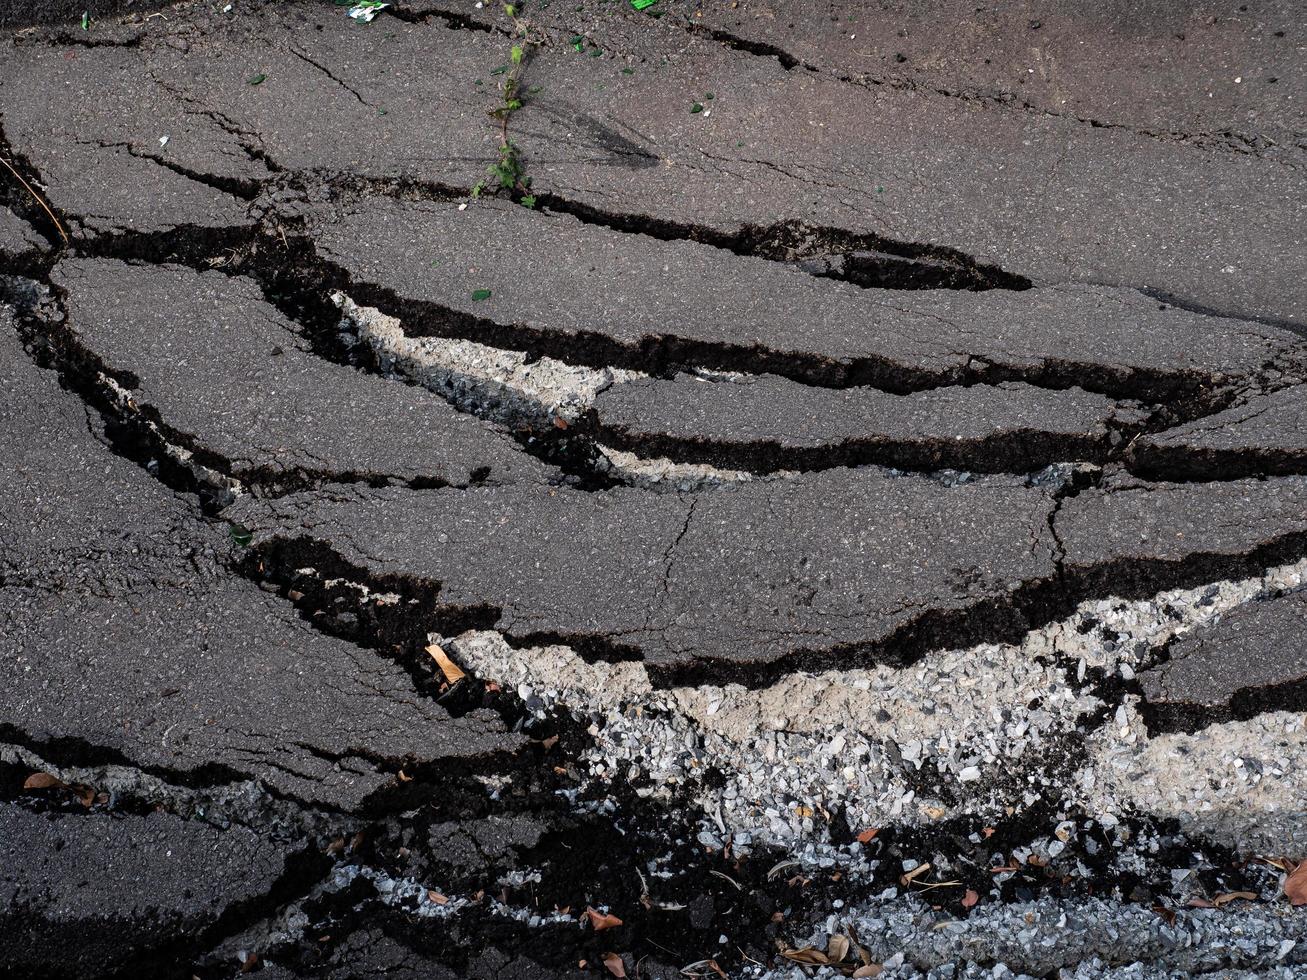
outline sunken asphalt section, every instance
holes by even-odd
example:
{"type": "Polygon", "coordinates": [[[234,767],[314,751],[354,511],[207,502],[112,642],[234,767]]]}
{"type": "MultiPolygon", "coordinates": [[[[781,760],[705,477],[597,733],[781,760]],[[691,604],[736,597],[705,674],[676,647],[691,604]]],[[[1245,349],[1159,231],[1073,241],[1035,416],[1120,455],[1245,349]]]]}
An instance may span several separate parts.
{"type": "Polygon", "coordinates": [[[1303,13],[1294,3],[1111,6],[922,4],[896,12],[775,0],[657,5],[651,15],[609,3],[501,7],[407,0],[360,24],[339,3],[0,5],[0,288],[0,976],[105,977],[1058,977],[1303,976],[1307,961],[1307,672],[1307,289],[1303,13]],[[509,131],[529,188],[473,190],[500,154],[499,85],[522,72],[509,131]]]}

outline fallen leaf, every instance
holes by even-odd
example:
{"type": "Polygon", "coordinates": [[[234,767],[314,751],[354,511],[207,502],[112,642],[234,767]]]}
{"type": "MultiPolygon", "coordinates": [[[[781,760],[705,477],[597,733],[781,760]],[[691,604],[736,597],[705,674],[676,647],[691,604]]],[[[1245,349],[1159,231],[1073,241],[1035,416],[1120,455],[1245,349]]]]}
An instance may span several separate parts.
{"type": "Polygon", "coordinates": [[[812,947],[807,947],[797,950],[785,950],[780,953],[783,957],[797,963],[813,965],[827,965],[830,961],[825,953],[812,947]]]}
{"type": "Polygon", "coordinates": [[[246,974],[252,972],[259,962],[259,956],[255,953],[251,953],[243,959],[240,974],[246,974]]]}
{"type": "Polygon", "coordinates": [[[856,839],[859,843],[866,844],[877,836],[878,832],[878,828],[866,828],[857,835],[856,839]]]}
{"type": "Polygon", "coordinates": [[[25,781],[22,788],[26,790],[37,789],[64,788],[67,784],[51,774],[43,772],[36,772],[29,776],[25,781]]]}
{"type": "Polygon", "coordinates": [[[623,925],[623,920],[613,915],[609,914],[601,913],[591,907],[587,907],[586,914],[594,930],[599,931],[623,925]]]}
{"type": "Polygon", "coordinates": [[[1298,863],[1296,867],[1288,876],[1284,885],[1284,892],[1293,906],[1307,905],[1307,860],[1298,863]]]}
{"type": "Polygon", "coordinates": [[[843,935],[834,935],[829,938],[826,954],[830,962],[837,963],[843,960],[847,957],[850,947],[850,941],[848,937],[843,935]]]}
{"type": "Polygon", "coordinates": [[[444,895],[432,890],[428,890],[427,897],[434,903],[440,905],[444,905],[448,903],[449,899],[444,895]]]}
{"type": "Polygon", "coordinates": [[[967,889],[961,901],[962,907],[970,908],[977,904],[979,897],[977,892],[971,889],[967,889]]]}
{"type": "Polygon", "coordinates": [[[448,682],[452,685],[456,684],[466,676],[465,672],[447,655],[439,645],[432,644],[425,648],[436,662],[448,682]]]}
{"type": "Polygon", "coordinates": [[[856,970],[851,976],[854,978],[867,978],[878,977],[883,971],[883,966],[876,964],[867,964],[856,970]]]}
{"type": "Polygon", "coordinates": [[[1168,925],[1173,925],[1176,920],[1176,913],[1172,910],[1160,904],[1157,904],[1151,907],[1153,911],[1164,919],[1168,925]]]}
{"type": "Polygon", "coordinates": [[[569,426],[569,424],[565,418],[559,417],[555,417],[553,423],[555,427],[561,430],[566,430],[569,426]]]}
{"type": "Polygon", "coordinates": [[[626,978],[626,973],[623,960],[619,954],[610,952],[603,954],[602,958],[605,966],[612,976],[619,978],[626,978]]]}
{"type": "Polygon", "coordinates": [[[989,838],[996,832],[995,828],[991,827],[982,827],[982,833],[985,838],[989,838]]]}
{"type": "Polygon", "coordinates": [[[905,886],[928,871],[931,867],[930,862],[924,862],[912,870],[900,876],[900,885],[905,886]]]}
{"type": "Polygon", "coordinates": [[[1215,896],[1212,900],[1212,905],[1219,908],[1224,905],[1237,900],[1256,901],[1258,897],[1255,893],[1247,891],[1235,891],[1237,892],[1225,893],[1215,896]]]}

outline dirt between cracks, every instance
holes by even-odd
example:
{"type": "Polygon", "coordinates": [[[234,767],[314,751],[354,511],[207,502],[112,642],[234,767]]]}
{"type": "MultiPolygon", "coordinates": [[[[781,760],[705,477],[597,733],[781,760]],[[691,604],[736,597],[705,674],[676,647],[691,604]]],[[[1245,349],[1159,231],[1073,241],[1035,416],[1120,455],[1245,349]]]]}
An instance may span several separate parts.
{"type": "Polygon", "coordinates": [[[1155,3],[1091,17],[1028,2],[993,17],[942,2],[916,13],[752,0],[728,12],[662,0],[652,15],[605,2],[500,8],[406,0],[359,24],[337,3],[0,5],[0,270],[0,977],[655,977],[1298,977],[1307,964],[1307,669],[1302,626],[1307,585],[1307,353],[1303,317],[1301,75],[1285,54],[1305,28],[1291,4],[1186,17],[1155,3]],[[503,131],[487,114],[527,39],[512,135],[531,185],[475,194],[503,131]]]}

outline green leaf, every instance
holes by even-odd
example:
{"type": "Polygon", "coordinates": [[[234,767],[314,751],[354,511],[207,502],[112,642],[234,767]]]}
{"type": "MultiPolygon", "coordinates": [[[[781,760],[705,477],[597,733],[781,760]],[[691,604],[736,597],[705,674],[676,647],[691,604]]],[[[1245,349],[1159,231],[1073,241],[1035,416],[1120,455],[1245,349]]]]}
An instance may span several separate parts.
{"type": "Polygon", "coordinates": [[[690,110],[691,114],[696,114],[702,112],[704,108],[702,104],[696,102],[692,104],[690,110]]]}
{"type": "Polygon", "coordinates": [[[266,74],[261,73],[250,77],[248,80],[248,84],[255,86],[262,84],[267,78],[266,74]]]}
{"type": "Polygon", "coordinates": [[[513,64],[520,64],[523,56],[523,48],[519,45],[515,45],[511,48],[510,57],[513,64]]]}
{"type": "Polygon", "coordinates": [[[635,73],[633,68],[626,67],[621,70],[621,74],[628,75],[632,75],[635,73]]]}
{"type": "Polygon", "coordinates": [[[657,0],[630,0],[631,6],[638,11],[644,10],[657,2],[657,0]]]}
{"type": "Polygon", "coordinates": [[[489,299],[491,296],[491,290],[483,288],[474,290],[471,294],[472,301],[483,301],[489,299]]]}
{"type": "Polygon", "coordinates": [[[525,207],[529,209],[534,208],[537,202],[537,198],[533,195],[525,195],[520,199],[520,203],[525,207]]]}
{"type": "Polygon", "coordinates": [[[480,181],[471,189],[471,196],[474,198],[478,198],[484,189],[484,181],[480,181]]]}
{"type": "Polygon", "coordinates": [[[248,547],[252,541],[252,534],[249,530],[238,524],[229,524],[229,534],[233,542],[240,547],[248,547]]]}
{"type": "Polygon", "coordinates": [[[491,70],[491,74],[496,75],[501,75],[509,71],[509,65],[501,65],[491,70]]]}
{"type": "Polygon", "coordinates": [[[84,11],[81,20],[81,26],[84,32],[89,30],[89,11],[84,11]]]}
{"type": "Polygon", "coordinates": [[[503,9],[506,15],[513,18],[516,14],[516,7],[512,4],[505,4],[503,9]]]}
{"type": "Polygon", "coordinates": [[[537,94],[543,90],[543,86],[537,84],[529,86],[527,90],[528,94],[537,94]]]}

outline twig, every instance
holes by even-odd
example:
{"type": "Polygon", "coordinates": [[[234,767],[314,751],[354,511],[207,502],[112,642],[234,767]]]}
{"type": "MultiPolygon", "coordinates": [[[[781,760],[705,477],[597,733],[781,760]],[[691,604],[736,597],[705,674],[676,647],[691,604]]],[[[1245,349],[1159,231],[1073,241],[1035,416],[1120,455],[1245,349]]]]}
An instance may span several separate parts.
{"type": "Polygon", "coordinates": [[[8,160],[0,155],[0,160],[19,183],[40,206],[53,222],[65,245],[69,245],[69,237],[64,228],[52,209],[22,176],[8,160]]]}

